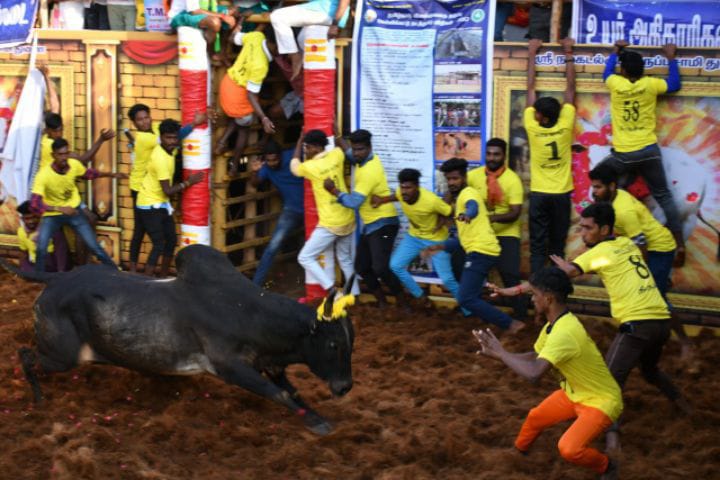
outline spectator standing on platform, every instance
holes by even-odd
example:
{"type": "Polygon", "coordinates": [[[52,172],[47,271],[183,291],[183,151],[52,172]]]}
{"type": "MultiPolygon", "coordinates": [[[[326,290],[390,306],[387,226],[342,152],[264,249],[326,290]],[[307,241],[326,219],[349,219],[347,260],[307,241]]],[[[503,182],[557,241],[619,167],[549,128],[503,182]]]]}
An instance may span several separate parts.
{"type": "Polygon", "coordinates": [[[45,260],[49,243],[55,232],[64,225],[69,225],[77,233],[92,252],[102,263],[116,267],[113,261],[98,243],[93,230],[86,216],[81,210],[81,197],[75,182],[77,178],[88,180],[104,177],[120,179],[127,178],[126,174],[120,173],[102,172],[86,167],[76,159],[72,158],[67,141],[63,138],[54,141],[52,147],[53,163],[40,169],[36,175],[32,188],[31,207],[33,212],[42,215],[37,242],[37,254],[35,268],[38,272],[45,271],[45,260]]]}
{"type": "Polygon", "coordinates": [[[482,299],[481,295],[490,269],[496,265],[500,252],[500,245],[490,224],[486,208],[480,192],[467,184],[467,160],[453,158],[444,162],[440,168],[446,179],[453,207],[458,238],[450,238],[442,244],[434,245],[424,249],[427,255],[441,250],[452,251],[461,247],[465,252],[465,261],[462,273],[457,297],[460,307],[486,322],[491,323],[513,334],[524,327],[523,323],[513,319],[489,303],[482,299]]]}
{"type": "Polygon", "coordinates": [[[93,0],[87,4],[86,2],[84,28],[92,30],[110,30],[110,25],[108,15],[108,0],[93,0]]]}
{"type": "Polygon", "coordinates": [[[535,342],[532,352],[514,354],[507,351],[489,329],[472,331],[482,347],[479,353],[500,360],[516,373],[528,380],[535,383],[553,368],[559,373],[561,388],[554,392],[529,412],[514,443],[516,449],[525,454],[543,430],[567,420],[575,420],[560,438],[558,448],[562,457],[569,462],[591,469],[601,474],[603,479],[616,478],[617,466],[608,456],[591,447],[592,441],[603,433],[622,414],[623,406],[621,389],[609,371],[597,347],[579,320],[567,307],[567,299],[573,290],[569,277],[556,267],[546,267],[532,275],[529,286],[535,309],[546,322],[535,342]]]}
{"type": "Polygon", "coordinates": [[[615,169],[621,179],[621,187],[626,186],[623,177],[627,173],[638,174],[645,180],[653,196],[664,212],[668,228],[672,232],[677,244],[675,260],[677,266],[683,266],[685,258],[685,246],[679,214],[667,181],[656,134],[656,108],[658,95],[675,92],[681,89],[681,83],[678,63],[675,58],[677,47],[671,43],[663,46],[662,51],[668,60],[668,80],[644,76],[644,59],[638,52],[624,50],[628,42],[618,41],[615,45],[615,52],[608,57],[603,77],[611,95],[612,150],[610,155],[602,161],[615,169]],[[620,75],[614,73],[618,59],[622,62],[620,75]]]}
{"type": "Polygon", "coordinates": [[[262,286],[272,265],[275,256],[292,232],[304,226],[304,203],[303,180],[293,175],[290,169],[290,158],[283,160],[280,146],[270,139],[263,148],[262,160],[255,158],[251,159],[249,167],[250,175],[249,181],[255,188],[268,181],[274,185],[282,197],[283,207],[270,240],[263,253],[253,278],[254,284],[262,286]]]}
{"type": "MultiPolygon", "coordinates": [[[[500,244],[501,250],[496,267],[506,288],[520,284],[520,263],[521,253],[520,249],[521,233],[520,218],[524,196],[522,182],[518,175],[507,167],[505,163],[507,148],[507,143],[499,138],[493,138],[486,141],[485,166],[474,169],[468,172],[468,185],[479,190],[485,200],[491,225],[500,244]]],[[[527,305],[524,297],[518,297],[512,301],[515,318],[525,318],[527,314],[527,305]]]]}
{"type": "Polygon", "coordinates": [[[137,8],[134,0],[106,0],[107,4],[107,11],[109,24],[111,30],[120,31],[135,31],[137,12],[137,8]]]}
{"type": "Polygon", "coordinates": [[[179,135],[182,126],[175,120],[166,119],[159,124],[160,143],[153,148],[141,186],[137,196],[136,210],[143,228],[152,241],[152,248],[145,266],[145,275],[154,275],[157,262],[162,253],[163,259],[158,276],[163,278],[167,275],[177,241],[175,223],[172,215],[173,211],[169,197],[186,189],[202,180],[205,175],[201,172],[192,173],[186,180],[172,185],[175,169],[175,154],[180,142],[179,135]]]}
{"type": "Polygon", "coordinates": [[[299,50],[293,31],[293,27],[302,27],[314,25],[325,25],[330,27],[328,31],[328,39],[337,38],[340,28],[344,28],[349,16],[349,0],[310,0],[309,2],[276,9],[271,13],[270,18],[276,37],[280,55],[289,54],[292,62],[292,79],[298,76],[302,67],[302,54],[299,50]]]}
{"type": "Polygon", "coordinates": [[[340,148],[345,151],[345,156],[354,168],[354,189],[349,193],[345,193],[338,189],[332,178],[326,178],[324,182],[325,189],[334,196],[341,205],[358,211],[362,224],[362,229],[356,250],[355,261],[355,271],[362,277],[370,291],[376,298],[379,306],[386,306],[387,302],[380,281],[384,284],[399,302],[403,296],[402,285],[390,268],[390,258],[399,228],[399,219],[395,207],[390,202],[373,208],[372,196],[387,197],[390,193],[384,168],[379,157],[372,151],[371,134],[368,130],[359,129],[351,133],[348,144],[341,136],[336,136],[340,148]]]}
{"type": "Polygon", "coordinates": [[[535,89],[535,57],[542,44],[539,40],[529,40],[529,65],[527,89],[527,102],[524,114],[524,126],[527,133],[530,152],[530,184],[529,207],[530,258],[531,272],[539,271],[545,264],[549,255],[557,255],[563,257],[570,223],[571,207],[571,193],[573,189],[571,150],[575,120],[575,71],[572,53],[573,40],[565,38],[562,43],[566,58],[566,87],[563,106],[553,97],[544,97],[538,98],[535,89]]]}
{"type": "MultiPolygon", "coordinates": [[[[318,214],[318,223],[298,255],[298,261],[303,268],[314,277],[322,288],[327,291],[335,285],[333,279],[327,275],[318,258],[330,247],[334,246],[337,261],[347,281],[354,274],[352,244],[352,235],[356,227],[354,211],[342,205],[337,198],[325,189],[324,182],[327,178],[332,179],[337,189],[342,193],[347,193],[344,175],[344,164],[345,154],[339,147],[325,152],[328,141],[325,133],[320,130],[311,130],[299,139],[289,168],[294,175],[308,179],[311,183],[318,214]],[[300,161],[301,149],[304,145],[305,161],[300,161]]],[[[353,294],[358,292],[355,286],[353,294]]]]}

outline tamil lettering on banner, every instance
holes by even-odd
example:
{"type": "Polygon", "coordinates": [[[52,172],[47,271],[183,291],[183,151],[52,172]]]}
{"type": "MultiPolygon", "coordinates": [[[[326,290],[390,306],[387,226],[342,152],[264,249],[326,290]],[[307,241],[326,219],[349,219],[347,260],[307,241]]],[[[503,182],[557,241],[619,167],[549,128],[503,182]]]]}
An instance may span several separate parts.
{"type": "Polygon", "coordinates": [[[0,47],[10,47],[27,42],[30,36],[32,28],[34,24],[38,6],[38,0],[3,0],[0,4],[0,47]]]}
{"type": "MultiPolygon", "coordinates": [[[[352,126],[369,130],[373,135],[373,149],[382,160],[391,188],[397,186],[397,173],[406,167],[420,170],[422,187],[442,194],[446,189],[444,177],[439,170],[440,164],[451,157],[463,158],[473,166],[481,165],[483,147],[491,126],[492,56],[495,7],[495,0],[421,0],[412,2],[376,0],[358,1],[353,47],[352,90],[352,126]]],[[[420,265],[412,273],[427,272],[430,279],[430,266],[420,265]]]]}
{"type": "Polygon", "coordinates": [[[573,35],[579,43],[590,44],[613,44],[619,40],[627,40],[631,45],[644,46],[661,46],[668,43],[673,43],[681,47],[720,48],[720,6],[717,0],[672,0],[661,2],[653,0],[574,0],[573,21],[573,35]]]}
{"type": "MultiPolygon", "coordinates": [[[[688,57],[677,57],[678,64],[680,68],[698,68],[708,72],[714,72],[720,70],[720,59],[716,58],[710,58],[700,55],[688,57]]],[[[536,66],[549,67],[560,67],[566,65],[566,57],[562,54],[556,54],[551,51],[536,56],[535,61],[536,66]]],[[[573,55],[574,60],[576,65],[605,66],[608,56],[598,53],[593,55],[573,55]]],[[[658,68],[665,68],[669,65],[666,56],[658,55],[644,57],[645,70],[650,70],[658,68]]]]}
{"type": "Polygon", "coordinates": [[[148,31],[155,31],[166,32],[171,30],[165,9],[163,0],[144,0],[145,17],[146,21],[146,27],[148,31]]]}

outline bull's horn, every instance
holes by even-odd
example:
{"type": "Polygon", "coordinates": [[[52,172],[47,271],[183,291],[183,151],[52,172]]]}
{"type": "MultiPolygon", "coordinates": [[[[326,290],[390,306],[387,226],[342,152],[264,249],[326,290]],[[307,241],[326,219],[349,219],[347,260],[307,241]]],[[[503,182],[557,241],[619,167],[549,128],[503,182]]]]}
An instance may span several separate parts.
{"type": "Polygon", "coordinates": [[[344,295],[348,295],[351,293],[353,285],[355,280],[356,275],[354,272],[350,277],[345,284],[344,289],[343,288],[344,295]]]}
{"type": "Polygon", "coordinates": [[[334,300],[336,293],[337,289],[334,287],[329,290],[329,291],[323,302],[323,307],[322,316],[324,320],[332,320],[333,306],[334,300]]]}

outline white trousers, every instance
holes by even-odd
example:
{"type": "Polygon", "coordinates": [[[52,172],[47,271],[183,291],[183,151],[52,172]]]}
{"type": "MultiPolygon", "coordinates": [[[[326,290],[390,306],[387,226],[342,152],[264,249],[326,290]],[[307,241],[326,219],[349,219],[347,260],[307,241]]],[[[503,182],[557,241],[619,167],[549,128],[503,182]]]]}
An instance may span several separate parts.
{"type": "Polygon", "coordinates": [[[325,12],[312,10],[308,9],[301,4],[288,7],[284,7],[273,11],[270,16],[271,22],[274,30],[279,53],[282,54],[291,54],[299,51],[298,46],[293,34],[292,27],[302,27],[314,25],[323,25],[328,26],[332,24],[332,20],[325,12]]]}
{"type": "MultiPolygon", "coordinates": [[[[353,234],[342,236],[335,235],[324,227],[317,226],[313,231],[298,255],[298,261],[300,265],[316,279],[323,289],[328,290],[334,286],[334,279],[329,276],[320,263],[318,257],[334,245],[337,260],[344,275],[346,280],[350,278],[354,272],[354,265],[352,247],[352,238],[353,234]]],[[[358,293],[357,280],[354,282],[352,294],[358,293]]]]}

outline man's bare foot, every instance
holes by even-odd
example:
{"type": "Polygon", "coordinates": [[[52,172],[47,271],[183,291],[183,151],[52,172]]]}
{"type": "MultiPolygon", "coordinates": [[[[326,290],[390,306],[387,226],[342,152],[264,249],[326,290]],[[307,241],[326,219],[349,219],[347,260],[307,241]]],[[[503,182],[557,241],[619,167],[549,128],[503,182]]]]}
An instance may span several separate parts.
{"type": "Polygon", "coordinates": [[[512,334],[516,334],[526,326],[524,323],[516,320],[513,320],[511,324],[507,330],[507,333],[512,334]]]}
{"type": "Polygon", "coordinates": [[[611,430],[606,433],[606,448],[605,450],[607,454],[612,456],[616,456],[620,453],[621,449],[621,445],[619,432],[615,430],[611,430]]]}

